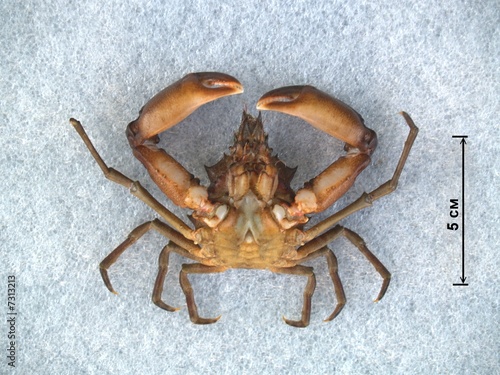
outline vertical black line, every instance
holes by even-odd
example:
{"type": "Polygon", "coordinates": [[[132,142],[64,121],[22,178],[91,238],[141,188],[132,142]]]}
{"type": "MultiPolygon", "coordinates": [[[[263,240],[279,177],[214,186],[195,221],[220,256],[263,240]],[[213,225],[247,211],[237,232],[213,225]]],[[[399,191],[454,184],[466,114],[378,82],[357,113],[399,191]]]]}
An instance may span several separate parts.
{"type": "Polygon", "coordinates": [[[462,208],[462,264],[462,268],[461,283],[453,283],[453,286],[469,286],[465,281],[465,222],[465,147],[466,143],[464,139],[468,137],[467,135],[453,135],[452,138],[462,138],[461,142],[462,148],[462,208]]]}
{"type": "Polygon", "coordinates": [[[464,279],[465,269],[465,213],[465,190],[464,192],[465,186],[465,141],[466,140],[462,139],[462,280],[464,279]]]}

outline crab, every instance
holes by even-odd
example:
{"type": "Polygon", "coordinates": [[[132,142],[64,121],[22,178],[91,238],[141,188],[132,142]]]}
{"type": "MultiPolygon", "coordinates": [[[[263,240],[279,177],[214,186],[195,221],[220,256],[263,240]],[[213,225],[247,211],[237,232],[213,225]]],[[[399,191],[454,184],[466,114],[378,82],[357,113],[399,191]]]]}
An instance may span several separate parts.
{"type": "Polygon", "coordinates": [[[363,239],[355,232],[338,224],[344,218],[371,205],[376,200],[394,191],[418,131],[408,113],[401,112],[410,129],[403,151],[392,178],[369,193],[364,193],[352,203],[306,230],[310,215],[324,211],[349,190],[358,175],[366,168],[377,145],[376,133],[365,126],[362,117],[349,106],[312,86],[288,86],[269,91],[258,100],[257,109],[276,111],[298,117],[320,130],[345,142],[345,154],[296,192],[289,186],[296,169],[287,167],[269,148],[260,110],[256,118],[244,110],[239,130],[235,133],[234,144],[218,163],[206,169],[211,184],[206,187],[163,149],[158,147],[159,134],[176,125],[204,104],[223,97],[243,92],[242,84],[232,76],[216,72],[190,73],[158,93],[141,109],[139,117],[128,125],[126,135],[135,156],[145,167],[162,192],[176,205],[191,210],[191,227],[170,211],[148,192],[140,183],[107,166],[95,149],[80,122],[73,118],[69,120],[83,140],[107,179],[124,186],[135,196],[152,208],[164,221],[157,218],[142,224],[133,230],[125,240],[100,263],[100,271],[107,289],[116,294],[108,275],[108,268],[117,261],[121,254],[149,230],[156,230],[169,240],[159,255],[159,269],[152,295],[152,301],[159,307],[170,312],[178,310],[161,299],[171,253],[176,253],[195,262],[182,264],[179,281],[186,298],[190,320],[197,324],[213,324],[221,317],[205,318],[199,315],[188,275],[217,273],[236,268],[268,270],[280,274],[298,275],[307,278],[300,320],[293,320],[283,317],[286,323],[295,327],[307,327],[310,321],[311,301],[316,284],[313,268],[303,264],[315,258],[325,257],[337,302],[333,311],[324,321],[330,321],[336,317],[345,305],[346,299],[338,271],[337,258],[327,245],[340,236],[345,237],[365,256],[382,278],[382,285],[375,302],[383,297],[389,285],[391,275],[387,269],[367,247],[363,239]]]}

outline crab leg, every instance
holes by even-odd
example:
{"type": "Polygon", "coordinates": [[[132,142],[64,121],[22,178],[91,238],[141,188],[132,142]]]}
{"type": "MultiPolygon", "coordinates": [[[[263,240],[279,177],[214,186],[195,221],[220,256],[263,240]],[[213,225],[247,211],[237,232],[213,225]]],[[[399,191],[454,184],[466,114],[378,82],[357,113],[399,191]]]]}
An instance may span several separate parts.
{"type": "MultiPolygon", "coordinates": [[[[182,251],[178,251],[178,253],[191,259],[198,260],[202,259],[201,253],[201,249],[191,241],[167,225],[155,218],[154,220],[146,222],[136,227],[120,245],[109,254],[106,257],[100,264],[100,272],[103,280],[108,290],[115,294],[119,294],[113,288],[108,275],[108,270],[118,259],[123,253],[126,250],[152,228],[171,240],[174,244],[174,249],[182,248],[182,251]]],[[[162,263],[160,257],[160,273],[162,263]]]]}
{"type": "Polygon", "coordinates": [[[167,196],[171,199],[173,203],[181,207],[187,207],[209,216],[215,212],[216,207],[208,201],[206,188],[200,185],[198,180],[166,152],[155,145],[158,141],[158,134],[172,127],[184,119],[202,105],[209,102],[225,96],[241,93],[243,89],[241,84],[235,78],[225,74],[213,72],[191,73],[180,80],[169,86],[156,95],[142,108],[139,118],[128,125],[127,136],[135,156],[144,164],[153,180],[167,196]]]}
{"type": "Polygon", "coordinates": [[[174,252],[183,256],[190,259],[197,261],[201,261],[203,259],[193,255],[184,249],[173,242],[169,242],[163,249],[160,254],[158,263],[159,265],[158,272],[153,291],[152,296],[152,300],[154,304],[163,309],[170,312],[178,311],[180,308],[173,307],[165,303],[162,299],[163,288],[168,269],[169,259],[170,253],[174,252]]]}
{"type": "Polygon", "coordinates": [[[190,320],[196,324],[210,324],[214,323],[220,319],[220,315],[214,318],[203,318],[198,315],[198,310],[195,301],[192,287],[187,275],[190,274],[199,274],[220,273],[226,271],[228,268],[221,266],[208,266],[198,263],[190,264],[183,264],[179,277],[180,284],[183,291],[185,293],[190,320]]]}
{"type": "Polygon", "coordinates": [[[192,229],[154,198],[138,181],[134,181],[113,168],[109,168],[96,150],[89,138],[80,122],[78,120],[71,118],[70,122],[81,137],[91,154],[98,164],[106,178],[129,189],[130,193],[138,198],[162,216],[170,226],[180,233],[186,238],[191,239],[193,233],[192,229]]]}
{"type": "Polygon", "coordinates": [[[281,268],[273,267],[269,268],[270,271],[277,273],[295,275],[303,276],[307,276],[308,280],[303,294],[303,306],[300,320],[290,320],[283,316],[283,320],[289,325],[296,327],[301,328],[307,327],[309,325],[311,310],[311,301],[316,285],[316,280],[313,268],[301,265],[296,265],[292,267],[281,268]]]}
{"type": "Polygon", "coordinates": [[[340,313],[344,306],[346,302],[345,294],[343,288],[341,280],[338,274],[338,262],[336,257],[332,250],[325,246],[319,250],[315,251],[307,256],[299,260],[300,264],[306,262],[321,256],[325,256],[327,263],[331,279],[332,280],[337,301],[337,305],[335,306],[334,311],[323,321],[327,322],[332,320],[340,313]]]}
{"type": "Polygon", "coordinates": [[[321,251],[326,245],[340,236],[343,236],[351,242],[367,259],[373,266],[383,279],[383,282],[379,293],[374,302],[378,302],[385,294],[389,285],[391,277],[391,274],[375,255],[368,249],[363,239],[356,233],[339,225],[338,225],[300,247],[297,251],[297,256],[295,259],[300,260],[301,263],[307,260],[314,258],[314,254],[321,251]]]}
{"type": "Polygon", "coordinates": [[[340,158],[307,184],[304,188],[298,191],[293,204],[287,209],[289,217],[300,217],[306,214],[323,211],[336,201],[350,188],[361,171],[369,164],[371,153],[375,150],[377,143],[377,138],[374,131],[364,126],[362,118],[351,108],[342,102],[311,86],[289,86],[270,91],[262,96],[258,101],[257,108],[263,110],[271,110],[286,113],[301,118],[320,130],[326,133],[346,142],[347,155],[340,158]]]}

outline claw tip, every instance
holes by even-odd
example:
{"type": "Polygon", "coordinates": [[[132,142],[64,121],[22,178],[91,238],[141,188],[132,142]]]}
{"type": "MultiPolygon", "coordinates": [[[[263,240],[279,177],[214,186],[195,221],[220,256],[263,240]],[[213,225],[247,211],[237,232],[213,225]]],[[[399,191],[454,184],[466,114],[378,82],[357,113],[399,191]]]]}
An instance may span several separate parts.
{"type": "Polygon", "coordinates": [[[262,110],[273,109],[271,104],[280,103],[288,103],[292,102],[298,98],[302,92],[305,86],[288,86],[269,91],[260,98],[257,104],[257,109],[262,110]]]}
{"type": "Polygon", "coordinates": [[[231,89],[233,94],[238,94],[244,92],[243,87],[241,83],[235,78],[229,75],[223,73],[211,72],[204,72],[200,73],[195,73],[200,83],[205,87],[211,89],[220,89],[218,88],[227,89],[231,89]]]}

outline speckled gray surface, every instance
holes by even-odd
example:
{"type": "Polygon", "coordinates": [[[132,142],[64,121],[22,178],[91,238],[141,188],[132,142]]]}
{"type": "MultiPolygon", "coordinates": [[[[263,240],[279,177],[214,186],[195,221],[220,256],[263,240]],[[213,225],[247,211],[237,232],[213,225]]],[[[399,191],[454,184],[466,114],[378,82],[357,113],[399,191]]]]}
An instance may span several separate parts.
{"type": "MultiPolygon", "coordinates": [[[[70,1],[20,2],[8,0],[0,3],[0,165],[2,169],[0,206],[1,300],[0,348],[7,348],[7,276],[16,276],[16,368],[9,367],[5,349],[1,357],[0,374],[20,374],[325,373],[352,374],[440,373],[483,374],[499,373],[498,245],[499,127],[499,9],[496,1],[388,1],[382,6],[359,1],[296,2],[216,1],[147,1],[89,1],[76,6],[70,1]],[[154,232],[143,237],[109,272],[119,296],[107,292],[98,272],[98,263],[123,240],[132,228],[157,216],[124,189],[105,179],[67,119],[72,116],[80,119],[107,163],[143,184],[184,220],[186,214],[162,197],[130,150],[123,130],[151,95],[189,72],[214,70],[233,74],[244,84],[246,92],[205,106],[163,137],[162,143],[187,168],[206,182],[203,165],[214,163],[228,147],[244,106],[253,111],[256,100],[269,89],[292,84],[312,84],[352,105],[379,135],[379,145],[371,166],[358,179],[354,188],[320,219],[390,178],[408,131],[398,111],[407,110],[421,129],[400,182],[398,191],[342,222],[360,234],[394,276],[384,300],[372,304],[382,280],[354,247],[343,239],[330,244],[337,254],[348,303],[334,322],[322,323],[336,303],[323,259],[313,261],[318,280],[310,327],[296,330],[282,323],[281,316],[298,317],[304,279],[244,269],[192,278],[201,314],[223,316],[217,324],[199,327],[190,323],[177,277],[183,259],[173,256],[164,298],[184,309],[170,314],[154,306],[150,300],[159,252],[166,240],[154,232]],[[449,199],[460,197],[460,148],[452,134],[467,134],[467,206],[466,289],[451,286],[460,276],[460,233],[445,230],[449,218],[449,199]]],[[[342,144],[289,115],[264,114],[271,146],[289,166],[298,166],[294,188],[318,173],[342,153],[342,144]]]]}

